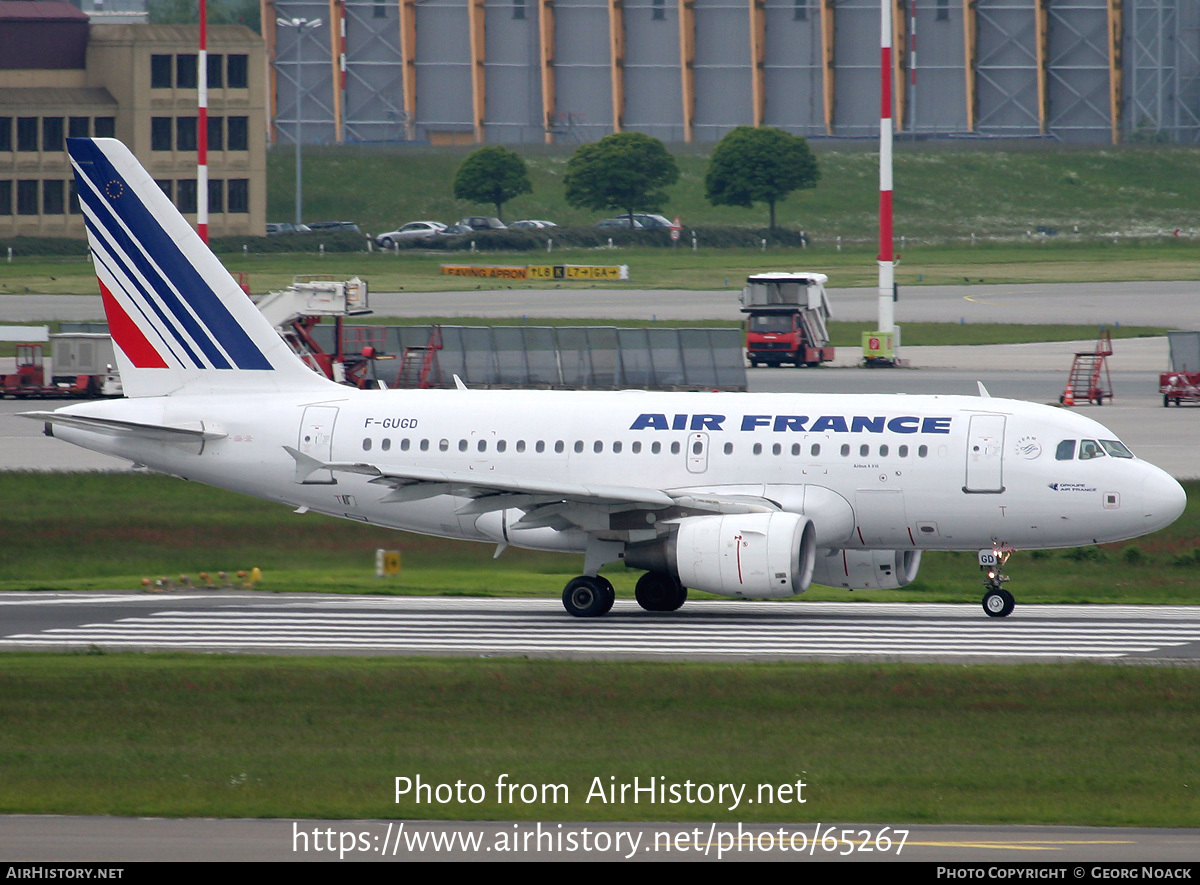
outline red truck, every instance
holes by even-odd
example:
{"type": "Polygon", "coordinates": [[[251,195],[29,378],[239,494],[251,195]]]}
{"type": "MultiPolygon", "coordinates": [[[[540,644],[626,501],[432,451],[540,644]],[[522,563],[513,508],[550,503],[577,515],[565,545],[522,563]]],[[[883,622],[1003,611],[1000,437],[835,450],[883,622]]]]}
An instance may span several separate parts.
{"type": "Polygon", "coordinates": [[[769,272],[749,276],[741,297],[741,311],[747,315],[747,357],[751,366],[767,365],[774,366],[790,363],[795,366],[816,366],[834,359],[836,350],[830,344],[826,324],[831,312],[825,289],[827,275],[807,272],[769,272]]]}

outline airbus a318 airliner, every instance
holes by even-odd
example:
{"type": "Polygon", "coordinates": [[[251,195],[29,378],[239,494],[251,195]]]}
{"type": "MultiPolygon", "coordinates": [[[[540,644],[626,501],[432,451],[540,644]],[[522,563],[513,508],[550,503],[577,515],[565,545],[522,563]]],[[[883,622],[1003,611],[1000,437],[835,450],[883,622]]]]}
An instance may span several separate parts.
{"type": "Polygon", "coordinates": [[[45,423],[47,435],[167,473],[319,513],[432,535],[531,548],[584,554],[583,574],[567,582],[562,601],[570,615],[603,616],[613,606],[614,588],[598,569],[612,561],[645,571],[636,586],[636,599],[647,611],[675,611],[691,588],[738,598],[790,597],[816,583],[839,588],[900,588],[912,582],[926,550],[973,550],[989,568],[982,605],[989,616],[1006,617],[1015,604],[999,569],[1010,550],[1071,547],[1128,539],[1165,527],[1183,512],[1186,494],[1170,475],[1135,456],[1103,425],[1065,409],[981,396],[848,395],[450,390],[359,390],[336,385],[303,365],[126,148],[114,139],[69,139],[69,150],[126,398],[26,414],[45,423]]]}

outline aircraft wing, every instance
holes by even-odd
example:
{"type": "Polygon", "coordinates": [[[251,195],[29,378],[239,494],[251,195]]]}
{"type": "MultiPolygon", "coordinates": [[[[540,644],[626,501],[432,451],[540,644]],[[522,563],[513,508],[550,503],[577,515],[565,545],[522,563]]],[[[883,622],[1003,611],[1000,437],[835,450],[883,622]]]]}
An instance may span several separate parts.
{"type": "Polygon", "coordinates": [[[759,496],[711,495],[689,490],[681,492],[634,486],[577,482],[458,470],[382,467],[366,462],[325,462],[284,446],[296,462],[296,482],[304,483],[319,471],[350,473],[371,477],[370,482],[392,488],[380,503],[406,503],[446,494],[469,499],[458,511],[468,515],[514,508],[526,513],[515,525],[522,528],[549,527],[558,529],[579,528],[602,537],[635,529],[645,531],[649,525],[666,526],[676,519],[695,513],[728,513],[771,512],[779,509],[777,504],[759,496]],[[651,524],[633,514],[655,511],[657,517],[651,524]]]}

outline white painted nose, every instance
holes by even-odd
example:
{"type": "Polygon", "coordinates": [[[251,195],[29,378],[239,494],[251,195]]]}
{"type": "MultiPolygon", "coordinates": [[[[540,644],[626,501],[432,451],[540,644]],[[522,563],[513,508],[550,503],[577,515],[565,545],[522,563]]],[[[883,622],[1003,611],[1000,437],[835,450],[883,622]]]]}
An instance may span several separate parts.
{"type": "Polygon", "coordinates": [[[1143,483],[1143,513],[1148,522],[1145,530],[1153,531],[1171,524],[1183,513],[1187,503],[1186,495],[1181,485],[1167,473],[1155,467],[1147,476],[1143,483]]]}

